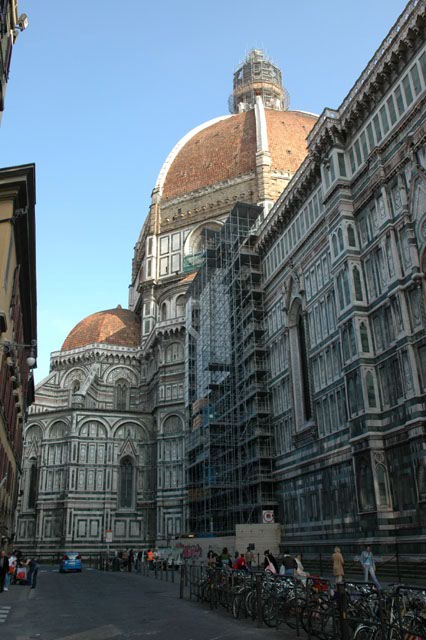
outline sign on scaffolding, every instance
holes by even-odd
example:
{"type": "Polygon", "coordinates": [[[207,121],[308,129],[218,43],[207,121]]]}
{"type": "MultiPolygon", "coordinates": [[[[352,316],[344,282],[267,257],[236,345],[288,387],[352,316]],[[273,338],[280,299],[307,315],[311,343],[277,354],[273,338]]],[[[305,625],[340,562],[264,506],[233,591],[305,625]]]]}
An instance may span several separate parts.
{"type": "Polygon", "coordinates": [[[275,522],[274,513],[274,511],[272,510],[263,510],[262,515],[262,522],[266,524],[273,523],[275,522]]]}

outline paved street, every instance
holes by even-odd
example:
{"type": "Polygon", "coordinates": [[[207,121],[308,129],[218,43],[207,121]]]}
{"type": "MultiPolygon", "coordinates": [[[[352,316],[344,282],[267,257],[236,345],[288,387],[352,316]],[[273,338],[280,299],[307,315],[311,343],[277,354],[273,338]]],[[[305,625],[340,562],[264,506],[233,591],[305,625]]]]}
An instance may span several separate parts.
{"type": "Polygon", "coordinates": [[[252,622],[235,620],[223,610],[211,611],[207,606],[179,598],[179,582],[172,583],[125,573],[103,573],[93,570],[84,570],[82,574],[61,574],[50,569],[40,572],[37,589],[33,590],[24,586],[11,586],[8,592],[0,594],[0,640],[119,640],[151,637],[160,640],[264,640],[275,638],[292,640],[296,634],[282,627],[279,632],[268,629],[258,629],[252,622]]]}

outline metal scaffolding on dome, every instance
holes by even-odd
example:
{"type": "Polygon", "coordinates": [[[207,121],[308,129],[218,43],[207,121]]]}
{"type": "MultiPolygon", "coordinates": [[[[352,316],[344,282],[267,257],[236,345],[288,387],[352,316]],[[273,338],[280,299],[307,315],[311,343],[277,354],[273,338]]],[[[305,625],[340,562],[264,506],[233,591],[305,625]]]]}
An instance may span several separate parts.
{"type": "Polygon", "coordinates": [[[206,231],[204,246],[204,262],[192,284],[189,294],[190,317],[187,335],[190,373],[188,398],[191,416],[191,428],[186,445],[188,461],[188,499],[189,525],[192,533],[221,535],[234,533],[236,524],[261,522],[263,510],[273,509],[275,505],[272,476],[272,438],[267,387],[267,363],[263,337],[263,299],[260,258],[255,249],[255,223],[262,210],[256,206],[237,203],[220,232],[206,231]]]}
{"type": "Polygon", "coordinates": [[[233,80],[233,92],[229,99],[229,109],[231,113],[237,113],[248,110],[254,107],[256,100],[256,96],[261,96],[265,108],[277,110],[285,110],[289,109],[290,103],[290,98],[287,90],[283,87],[281,70],[268,58],[262,50],[257,49],[253,49],[239,66],[234,73],[233,80]]]}

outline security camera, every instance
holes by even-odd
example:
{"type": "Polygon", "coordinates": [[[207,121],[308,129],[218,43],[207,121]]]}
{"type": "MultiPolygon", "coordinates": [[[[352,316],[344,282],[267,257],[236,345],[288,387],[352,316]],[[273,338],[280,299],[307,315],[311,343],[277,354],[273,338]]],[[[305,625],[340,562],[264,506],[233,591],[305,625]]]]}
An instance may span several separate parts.
{"type": "Polygon", "coordinates": [[[20,15],[17,22],[17,27],[18,27],[20,31],[24,31],[28,26],[28,19],[27,14],[24,13],[20,15]]]}

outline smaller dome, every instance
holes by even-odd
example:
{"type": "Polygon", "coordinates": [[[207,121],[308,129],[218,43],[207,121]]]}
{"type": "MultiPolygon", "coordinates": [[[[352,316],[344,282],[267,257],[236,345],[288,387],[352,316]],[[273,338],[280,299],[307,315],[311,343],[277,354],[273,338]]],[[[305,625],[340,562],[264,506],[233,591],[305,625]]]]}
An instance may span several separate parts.
{"type": "Polygon", "coordinates": [[[90,344],[101,343],[129,347],[136,347],[140,346],[140,324],[135,313],[118,305],[117,308],[95,313],[85,318],[74,327],[68,335],[63,344],[61,350],[65,351],[83,347],[90,344]]]}

